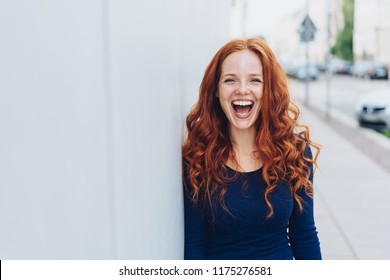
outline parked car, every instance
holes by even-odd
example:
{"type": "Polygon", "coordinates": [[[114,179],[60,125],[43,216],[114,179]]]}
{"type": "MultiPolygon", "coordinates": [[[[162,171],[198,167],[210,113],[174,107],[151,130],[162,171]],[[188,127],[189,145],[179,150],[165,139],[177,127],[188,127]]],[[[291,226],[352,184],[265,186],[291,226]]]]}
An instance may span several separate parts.
{"type": "Polygon", "coordinates": [[[328,68],[332,74],[345,74],[350,75],[352,70],[352,63],[348,61],[336,58],[333,58],[329,63],[328,68]]]}
{"type": "Polygon", "coordinates": [[[281,62],[281,66],[285,72],[285,74],[289,77],[293,77],[294,75],[294,70],[295,68],[293,63],[287,62],[281,62]]]}
{"type": "Polygon", "coordinates": [[[369,74],[370,79],[388,79],[388,70],[386,66],[382,65],[376,65],[370,69],[368,74],[369,74]]]}
{"type": "Polygon", "coordinates": [[[308,67],[304,64],[293,67],[291,76],[297,79],[303,81],[305,80],[307,76],[312,80],[317,80],[319,75],[319,70],[317,66],[315,65],[308,65],[308,67]]]}
{"type": "Polygon", "coordinates": [[[374,61],[368,60],[364,60],[362,61],[358,61],[353,65],[352,70],[352,75],[356,77],[362,78],[377,79],[388,79],[388,70],[386,66],[382,64],[376,63],[374,61]]]}
{"type": "Polygon", "coordinates": [[[390,85],[377,91],[375,91],[366,93],[360,97],[356,111],[356,115],[360,126],[372,128],[377,130],[390,129],[390,85]]]}
{"type": "Polygon", "coordinates": [[[353,66],[351,71],[353,76],[360,78],[368,77],[368,73],[370,69],[374,66],[374,62],[370,60],[363,60],[359,61],[356,61],[353,66]]]}

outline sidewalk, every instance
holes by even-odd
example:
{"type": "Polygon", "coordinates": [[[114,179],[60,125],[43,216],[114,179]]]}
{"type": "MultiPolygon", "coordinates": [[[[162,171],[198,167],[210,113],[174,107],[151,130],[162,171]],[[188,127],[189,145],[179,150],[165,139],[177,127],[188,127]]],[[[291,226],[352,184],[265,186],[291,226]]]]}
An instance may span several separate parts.
{"type": "MultiPolygon", "coordinates": [[[[323,146],[319,158],[319,167],[314,176],[315,198],[315,216],[324,259],[360,259],[369,260],[390,259],[390,173],[348,140],[333,129],[328,122],[314,114],[312,110],[319,110],[313,107],[309,109],[299,103],[302,115],[301,123],[309,125],[312,139],[323,146]]],[[[357,130],[357,134],[352,137],[364,137],[364,131],[357,130]]]]}

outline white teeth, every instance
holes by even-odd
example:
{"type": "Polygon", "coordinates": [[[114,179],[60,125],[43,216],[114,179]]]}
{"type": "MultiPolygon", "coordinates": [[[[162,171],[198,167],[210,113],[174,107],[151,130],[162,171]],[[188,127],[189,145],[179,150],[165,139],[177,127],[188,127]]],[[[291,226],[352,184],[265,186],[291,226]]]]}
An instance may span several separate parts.
{"type": "Polygon", "coordinates": [[[253,102],[251,101],[233,101],[233,104],[239,106],[248,106],[253,104],[253,102]]]}

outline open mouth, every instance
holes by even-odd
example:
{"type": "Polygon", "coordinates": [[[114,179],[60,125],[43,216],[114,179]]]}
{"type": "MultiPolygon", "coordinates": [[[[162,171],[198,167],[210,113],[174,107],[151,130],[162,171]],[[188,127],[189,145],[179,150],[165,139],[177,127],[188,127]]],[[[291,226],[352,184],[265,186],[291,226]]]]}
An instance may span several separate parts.
{"type": "Polygon", "coordinates": [[[233,101],[232,104],[232,106],[235,112],[236,112],[241,116],[245,116],[250,112],[253,107],[253,101],[233,101]]]}

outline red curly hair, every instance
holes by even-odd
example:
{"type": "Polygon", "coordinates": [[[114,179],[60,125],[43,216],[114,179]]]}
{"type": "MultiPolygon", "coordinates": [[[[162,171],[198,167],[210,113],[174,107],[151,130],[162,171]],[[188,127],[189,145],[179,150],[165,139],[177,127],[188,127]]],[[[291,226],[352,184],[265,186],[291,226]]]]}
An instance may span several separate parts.
{"type": "Polygon", "coordinates": [[[238,39],[230,41],[217,52],[206,69],[200,88],[198,101],[186,118],[187,136],[182,147],[183,158],[184,182],[189,181],[190,186],[184,184],[194,203],[208,203],[212,206],[212,198],[217,195],[224,210],[229,211],[224,202],[227,184],[232,178],[227,178],[227,168],[226,164],[230,158],[235,162],[233,147],[229,137],[229,122],[224,113],[216,96],[221,72],[221,66],[224,60],[232,53],[243,50],[249,50],[257,55],[263,65],[263,92],[260,112],[256,122],[257,134],[256,138],[257,150],[253,153],[262,160],[263,165],[262,174],[267,185],[265,193],[265,199],[268,206],[268,217],[273,216],[273,208],[268,198],[270,194],[276,187],[278,181],[283,180],[289,183],[294,199],[301,210],[303,209],[302,200],[297,192],[302,188],[309,196],[313,195],[313,186],[310,180],[310,169],[308,164],[316,164],[320,146],[310,140],[308,127],[298,123],[300,112],[297,106],[292,103],[290,99],[286,76],[272,51],[262,39],[252,38],[248,39],[238,39]],[[316,149],[316,153],[313,159],[305,156],[304,152],[308,144],[316,149]]]}

